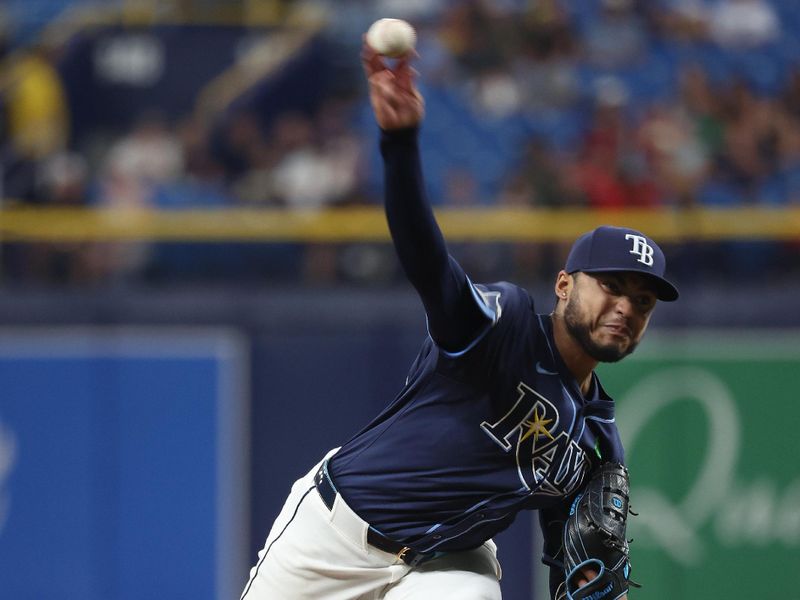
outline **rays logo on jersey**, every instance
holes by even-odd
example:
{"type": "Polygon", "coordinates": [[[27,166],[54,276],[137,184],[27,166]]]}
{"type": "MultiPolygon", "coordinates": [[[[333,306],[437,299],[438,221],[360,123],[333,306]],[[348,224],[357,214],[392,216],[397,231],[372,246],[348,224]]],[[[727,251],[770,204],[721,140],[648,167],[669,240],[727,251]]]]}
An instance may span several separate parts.
{"type": "Polygon", "coordinates": [[[502,315],[502,306],[500,302],[501,292],[490,290],[483,285],[478,284],[473,286],[474,291],[476,291],[482,300],[484,305],[492,313],[494,322],[496,323],[502,315]]]}
{"type": "Polygon", "coordinates": [[[586,454],[565,431],[559,431],[560,417],[554,404],[521,381],[517,387],[520,396],[510,411],[494,424],[483,422],[480,427],[505,451],[509,452],[515,447],[518,472],[520,479],[525,486],[536,494],[562,496],[572,493],[581,483],[588,465],[586,454]]]}

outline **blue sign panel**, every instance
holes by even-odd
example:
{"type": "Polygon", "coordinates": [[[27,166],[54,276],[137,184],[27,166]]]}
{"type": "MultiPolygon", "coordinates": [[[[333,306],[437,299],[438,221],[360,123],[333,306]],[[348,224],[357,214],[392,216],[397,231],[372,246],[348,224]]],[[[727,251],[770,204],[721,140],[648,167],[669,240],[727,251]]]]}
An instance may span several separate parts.
{"type": "Polygon", "coordinates": [[[0,338],[0,598],[140,599],[149,597],[228,598],[237,596],[246,578],[246,440],[243,375],[246,356],[236,338],[226,331],[158,330],[120,329],[74,329],[45,332],[26,330],[6,331],[0,338]]]}

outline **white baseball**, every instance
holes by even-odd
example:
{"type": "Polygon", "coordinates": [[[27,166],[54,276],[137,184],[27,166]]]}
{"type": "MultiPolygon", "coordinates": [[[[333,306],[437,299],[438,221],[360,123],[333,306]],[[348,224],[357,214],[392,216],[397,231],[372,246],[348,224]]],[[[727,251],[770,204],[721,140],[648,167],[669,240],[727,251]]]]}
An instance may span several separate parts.
{"type": "Polygon", "coordinates": [[[366,43],[379,54],[392,58],[401,57],[414,48],[416,40],[416,33],[413,27],[407,22],[400,19],[384,18],[378,20],[371,25],[366,34],[366,43]]]}

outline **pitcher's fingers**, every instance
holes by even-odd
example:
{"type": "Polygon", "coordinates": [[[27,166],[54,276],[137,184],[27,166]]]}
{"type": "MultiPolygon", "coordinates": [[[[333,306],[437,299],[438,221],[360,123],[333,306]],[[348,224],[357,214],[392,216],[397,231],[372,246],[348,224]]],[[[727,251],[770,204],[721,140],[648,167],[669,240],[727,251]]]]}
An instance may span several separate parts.
{"type": "Polygon", "coordinates": [[[368,45],[364,35],[363,40],[361,56],[362,64],[367,77],[369,78],[376,73],[388,69],[388,68],[381,55],[376,52],[373,48],[368,45]]]}
{"type": "Polygon", "coordinates": [[[389,97],[397,95],[397,89],[394,74],[388,70],[378,72],[369,77],[368,82],[371,93],[375,94],[383,98],[389,97]]]}
{"type": "Polygon", "coordinates": [[[412,61],[419,56],[416,50],[412,49],[407,52],[401,56],[396,59],[394,71],[397,73],[404,71],[411,68],[410,65],[412,61]]]}
{"type": "Polygon", "coordinates": [[[402,89],[407,91],[411,89],[411,68],[407,58],[404,57],[399,59],[394,69],[397,80],[397,85],[402,89]]]}
{"type": "Polygon", "coordinates": [[[415,89],[415,82],[419,74],[417,70],[407,65],[401,69],[400,68],[396,69],[397,85],[403,90],[410,93],[414,93],[415,89]]]}

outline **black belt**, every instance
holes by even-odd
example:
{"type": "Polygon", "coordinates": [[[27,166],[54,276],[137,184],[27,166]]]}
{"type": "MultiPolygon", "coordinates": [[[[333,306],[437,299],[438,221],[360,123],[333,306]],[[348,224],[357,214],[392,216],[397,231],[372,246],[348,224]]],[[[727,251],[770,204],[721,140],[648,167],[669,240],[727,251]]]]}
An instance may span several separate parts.
{"type": "MultiPolygon", "coordinates": [[[[437,556],[435,552],[425,553],[420,553],[405,545],[388,538],[369,526],[367,533],[367,540],[369,544],[380,550],[394,555],[408,565],[414,567],[437,556]]],[[[315,482],[316,488],[322,500],[329,510],[332,510],[337,493],[336,489],[327,472],[327,460],[319,469],[315,476],[315,482]]]]}

